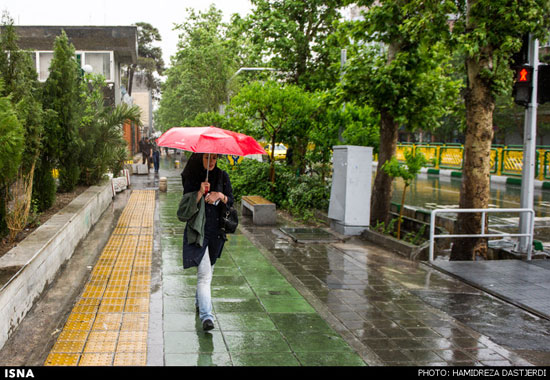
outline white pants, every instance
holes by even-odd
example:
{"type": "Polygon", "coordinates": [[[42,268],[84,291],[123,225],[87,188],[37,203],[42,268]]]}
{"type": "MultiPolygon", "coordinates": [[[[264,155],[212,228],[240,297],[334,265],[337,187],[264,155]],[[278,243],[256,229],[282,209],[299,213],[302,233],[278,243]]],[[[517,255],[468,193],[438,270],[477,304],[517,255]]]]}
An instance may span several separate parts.
{"type": "Polygon", "coordinates": [[[214,267],[215,266],[210,264],[210,260],[208,248],[207,247],[205,253],[198,267],[197,276],[196,304],[199,308],[199,317],[202,322],[208,319],[215,321],[212,313],[211,292],[211,284],[214,267]]]}

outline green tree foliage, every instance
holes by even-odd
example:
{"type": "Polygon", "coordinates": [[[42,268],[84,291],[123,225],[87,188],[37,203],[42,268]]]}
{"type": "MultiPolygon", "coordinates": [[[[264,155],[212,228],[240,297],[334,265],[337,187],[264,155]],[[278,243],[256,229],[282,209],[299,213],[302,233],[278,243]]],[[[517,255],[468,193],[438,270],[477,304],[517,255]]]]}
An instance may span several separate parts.
{"type": "Polygon", "coordinates": [[[340,49],[329,43],[328,38],[336,30],[336,26],[341,16],[339,11],[343,6],[344,1],[338,0],[251,0],[254,9],[248,20],[250,34],[253,42],[271,67],[279,69],[284,77],[291,83],[299,85],[309,90],[332,87],[338,79],[338,72],[332,68],[332,64],[339,61],[340,49]]]}
{"type": "MultiPolygon", "coordinates": [[[[20,164],[24,146],[24,131],[23,127],[17,118],[16,113],[9,96],[7,97],[0,97],[0,236],[6,235],[8,231],[6,220],[6,204],[9,197],[8,189],[10,185],[15,178],[20,164]]],[[[3,88],[3,82],[0,78],[0,93],[3,88]]]]}
{"type": "Polygon", "coordinates": [[[4,81],[4,88],[1,95],[11,95],[11,99],[16,108],[17,115],[25,130],[24,134],[25,148],[22,159],[23,172],[28,173],[38,156],[41,144],[41,137],[43,130],[42,121],[43,113],[40,98],[40,89],[35,66],[29,54],[20,50],[17,44],[17,37],[12,20],[6,12],[2,17],[2,33],[0,37],[0,75],[4,81]]]}
{"type": "Polygon", "coordinates": [[[163,75],[165,68],[165,64],[162,55],[162,49],[153,43],[162,41],[161,36],[157,28],[148,23],[142,22],[133,24],[137,26],[138,44],[138,62],[127,66],[124,79],[122,77],[122,82],[127,84],[128,95],[132,95],[133,79],[136,72],[141,73],[144,77],[147,88],[151,91],[154,99],[159,99],[160,89],[161,86],[160,79],[154,74],[163,75]]]}
{"type": "Polygon", "coordinates": [[[318,110],[318,118],[308,135],[309,142],[306,154],[307,163],[313,171],[318,172],[322,178],[330,178],[331,172],[332,148],[336,145],[353,145],[374,147],[376,153],[378,148],[379,134],[379,115],[368,105],[357,106],[354,102],[343,105],[335,100],[332,92],[324,92],[315,98],[317,103],[315,106],[318,110]]]}
{"type": "MultiPolygon", "coordinates": [[[[466,131],[465,135],[463,177],[459,203],[460,208],[487,208],[489,203],[490,181],[490,152],[493,135],[493,114],[496,104],[496,97],[510,91],[513,76],[509,67],[510,59],[513,53],[519,50],[523,33],[530,33],[539,38],[543,37],[550,27],[550,1],[546,0],[468,0],[459,2],[459,18],[453,30],[453,41],[465,57],[466,85],[464,96],[466,111],[466,131]]],[[[470,239],[458,239],[454,242],[451,254],[451,260],[471,260],[478,256],[485,256],[487,249],[487,238],[470,239]]],[[[456,228],[457,234],[480,234],[481,230],[481,214],[462,213],[457,216],[456,228]]]]}
{"type": "Polygon", "coordinates": [[[218,164],[222,168],[230,173],[234,197],[238,200],[244,195],[255,194],[262,196],[277,204],[277,207],[288,211],[298,218],[311,221],[315,216],[314,210],[327,210],[330,196],[330,183],[325,182],[320,176],[297,176],[292,169],[281,163],[276,163],[278,176],[274,186],[266,186],[270,179],[270,163],[245,158],[240,164],[231,167],[226,160],[221,160],[218,164]]]}
{"type": "Polygon", "coordinates": [[[80,69],[76,60],[74,46],[70,44],[65,31],[55,39],[53,58],[50,65],[50,74],[44,85],[44,94],[43,102],[45,107],[51,109],[56,113],[55,117],[49,117],[46,123],[46,129],[44,159],[49,165],[45,165],[47,171],[53,165],[58,164],[59,170],[59,190],[64,192],[73,190],[79,180],[80,172],[78,160],[82,143],[78,133],[78,128],[82,111],[79,102],[82,89],[80,78],[80,69]]]}
{"type": "MultiPolygon", "coordinates": [[[[259,139],[265,139],[273,146],[281,142],[288,143],[293,142],[292,146],[301,146],[304,155],[307,144],[307,138],[313,126],[317,111],[316,103],[313,96],[296,85],[284,85],[274,81],[254,82],[242,88],[238,95],[232,98],[229,108],[229,114],[231,118],[231,123],[244,133],[249,134],[259,139]]],[[[273,184],[275,180],[274,150],[272,150],[270,178],[273,184]]]]}
{"type": "Polygon", "coordinates": [[[414,153],[412,150],[406,150],[404,154],[405,156],[405,163],[401,164],[394,155],[390,160],[385,162],[381,169],[393,178],[402,178],[404,182],[404,186],[403,190],[397,229],[397,239],[400,239],[402,216],[405,204],[405,200],[407,188],[409,187],[420,171],[428,162],[424,155],[419,152],[414,153]]]}
{"type": "MultiPolygon", "coordinates": [[[[20,165],[24,146],[24,129],[17,117],[16,111],[11,101],[11,96],[2,96],[0,99],[0,186],[4,188],[9,185],[16,175],[20,165]]],[[[0,80],[0,92],[4,85],[2,80],[0,80]]]]}
{"type": "Polygon", "coordinates": [[[450,1],[412,1],[394,0],[378,1],[364,0],[357,4],[366,7],[362,20],[353,22],[352,35],[356,45],[352,50],[358,53],[350,58],[346,70],[346,74],[342,85],[345,99],[367,104],[380,114],[380,132],[379,165],[374,182],[371,212],[371,224],[386,222],[389,215],[392,187],[392,179],[380,168],[395,155],[399,126],[404,126],[411,130],[418,128],[429,130],[436,128],[440,123],[442,118],[448,111],[448,106],[455,103],[458,96],[459,83],[450,79],[450,55],[444,43],[450,36],[448,17],[454,10],[454,3],[450,1]]]}
{"type": "Polygon", "coordinates": [[[226,89],[227,81],[236,70],[236,61],[231,45],[225,37],[229,27],[222,20],[222,13],[212,5],[206,12],[197,12],[189,8],[187,21],[175,27],[180,33],[177,52],[172,58],[172,66],[166,71],[167,79],[163,86],[163,94],[157,114],[157,121],[163,131],[172,127],[185,125],[187,120],[192,120],[198,113],[217,112],[220,105],[226,101],[228,93],[226,89]]]}
{"type": "Polygon", "coordinates": [[[104,104],[103,89],[106,85],[103,76],[86,75],[85,79],[88,83],[87,90],[83,97],[85,107],[79,130],[80,137],[83,141],[79,159],[81,176],[80,181],[86,185],[98,184],[109,168],[116,177],[122,166],[123,161],[127,158],[127,144],[123,137],[121,125],[128,120],[140,125],[141,109],[137,106],[129,106],[125,103],[112,107],[104,104]]]}
{"type": "MultiPolygon", "coordinates": [[[[32,178],[35,163],[40,151],[42,130],[42,117],[43,113],[40,98],[40,91],[35,67],[28,53],[21,51],[17,44],[17,38],[12,18],[6,12],[2,16],[2,30],[0,36],[0,77],[4,81],[4,85],[0,91],[0,96],[4,97],[8,96],[17,117],[23,129],[21,139],[25,142],[20,162],[15,154],[5,165],[20,165],[19,172],[22,177],[32,178]]],[[[0,185],[2,196],[0,208],[0,236],[5,234],[5,222],[4,198],[9,196],[6,185],[10,185],[9,181],[0,185]]],[[[18,133],[16,129],[2,136],[12,142],[14,136],[10,136],[12,132],[18,133]]],[[[7,142],[6,149],[13,149],[13,145],[7,142]]]]}

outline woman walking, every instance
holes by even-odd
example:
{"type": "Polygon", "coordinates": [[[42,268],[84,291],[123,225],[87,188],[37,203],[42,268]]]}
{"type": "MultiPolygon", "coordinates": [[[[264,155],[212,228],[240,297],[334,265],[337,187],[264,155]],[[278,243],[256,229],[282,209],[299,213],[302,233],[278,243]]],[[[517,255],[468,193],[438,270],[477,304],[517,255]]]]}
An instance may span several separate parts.
{"type": "Polygon", "coordinates": [[[230,207],[233,203],[232,189],[228,174],[217,167],[218,154],[193,153],[189,159],[182,173],[182,181],[184,189],[184,196],[181,201],[178,211],[178,219],[187,222],[184,234],[183,251],[183,269],[198,266],[197,275],[196,306],[204,331],[214,329],[211,298],[211,282],[215,262],[221,255],[227,235],[220,229],[220,220],[223,207],[222,203],[230,207]]]}

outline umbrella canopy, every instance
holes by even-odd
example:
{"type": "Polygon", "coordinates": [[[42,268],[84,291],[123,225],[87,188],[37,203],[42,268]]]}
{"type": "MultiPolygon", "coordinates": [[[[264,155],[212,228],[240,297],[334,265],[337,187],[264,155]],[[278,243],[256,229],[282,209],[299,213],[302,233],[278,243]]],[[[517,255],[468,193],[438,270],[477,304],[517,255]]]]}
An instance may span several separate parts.
{"type": "Polygon", "coordinates": [[[194,152],[223,154],[240,156],[244,156],[254,154],[267,154],[257,141],[252,137],[239,133],[211,126],[207,127],[174,127],[170,129],[157,139],[157,146],[179,149],[194,152]]]}

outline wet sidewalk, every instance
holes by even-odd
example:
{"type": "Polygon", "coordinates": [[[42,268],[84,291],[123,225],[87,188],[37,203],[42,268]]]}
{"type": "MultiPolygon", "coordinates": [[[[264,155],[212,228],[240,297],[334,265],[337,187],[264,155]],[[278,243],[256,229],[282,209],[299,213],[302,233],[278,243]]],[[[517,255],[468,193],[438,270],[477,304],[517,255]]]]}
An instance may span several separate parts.
{"type": "Polygon", "coordinates": [[[517,366],[550,364],[550,322],[424,264],[411,261],[356,238],[334,243],[297,243],[281,232],[280,227],[301,227],[294,222],[279,216],[277,226],[265,227],[253,226],[250,219],[241,218],[239,234],[231,236],[220,262],[215,267],[213,289],[216,329],[206,342],[194,315],[192,300],[194,293],[194,276],[181,271],[181,238],[184,226],[173,217],[181,192],[180,170],[167,169],[160,174],[168,177],[168,193],[159,195],[162,233],[165,364],[284,365],[367,365],[390,366],[458,365],[517,366]]]}
{"type": "Polygon", "coordinates": [[[176,218],[176,211],[182,192],[180,171],[164,171],[160,174],[168,176],[168,193],[159,193],[159,204],[161,237],[164,351],[164,364],[168,366],[176,365],[191,366],[217,365],[228,366],[295,366],[342,365],[365,366],[364,362],[342,337],[327,324],[304,298],[279,272],[248,238],[240,233],[230,235],[220,259],[216,262],[212,282],[212,297],[215,329],[204,333],[195,308],[196,268],[182,269],[182,252],[184,224],[176,218]]]}

